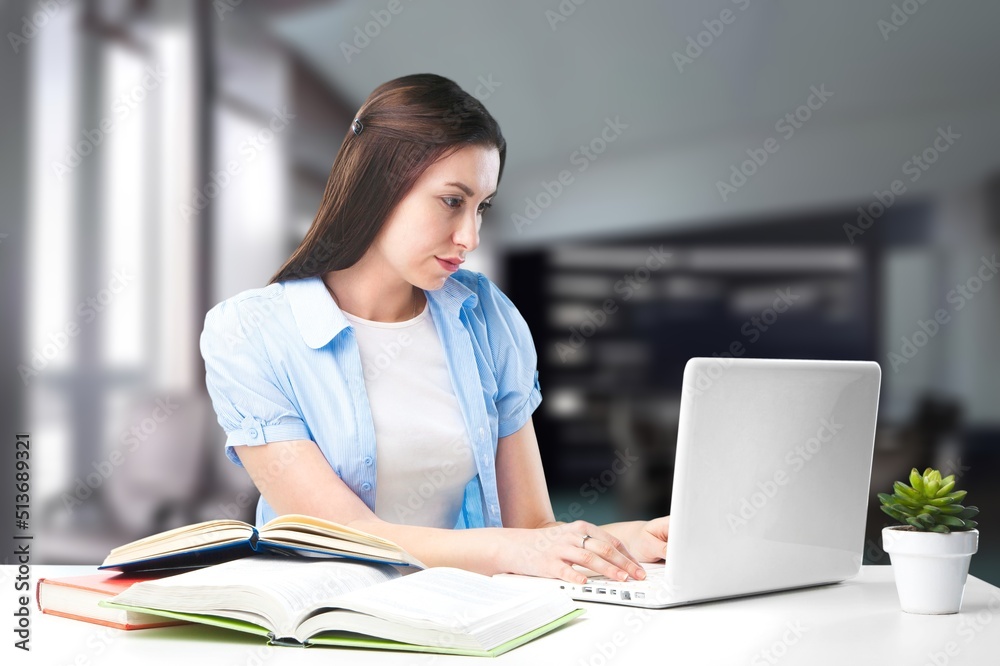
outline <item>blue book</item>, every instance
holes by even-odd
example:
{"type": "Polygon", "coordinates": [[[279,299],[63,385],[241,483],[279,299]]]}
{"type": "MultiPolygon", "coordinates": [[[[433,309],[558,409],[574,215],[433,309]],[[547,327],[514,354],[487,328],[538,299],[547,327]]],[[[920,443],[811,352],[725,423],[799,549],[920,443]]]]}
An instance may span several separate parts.
{"type": "Polygon", "coordinates": [[[208,521],[173,529],[134,541],[113,549],[99,568],[128,572],[199,568],[259,554],[265,554],[301,558],[345,559],[425,568],[423,564],[392,541],[330,521],[300,514],[286,514],[275,518],[258,528],[242,521],[225,519],[208,521]]]}

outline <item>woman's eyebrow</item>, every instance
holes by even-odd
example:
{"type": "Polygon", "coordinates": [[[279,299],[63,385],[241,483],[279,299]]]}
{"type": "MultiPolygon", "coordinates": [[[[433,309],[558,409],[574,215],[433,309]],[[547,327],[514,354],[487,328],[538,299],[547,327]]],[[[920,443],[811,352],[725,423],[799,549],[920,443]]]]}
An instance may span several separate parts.
{"type": "MultiPolygon", "coordinates": [[[[467,196],[471,197],[475,197],[475,192],[471,188],[464,184],[460,182],[450,182],[445,184],[445,186],[455,186],[461,189],[467,196]]],[[[496,194],[496,190],[486,197],[488,198],[493,196],[496,194]]]]}

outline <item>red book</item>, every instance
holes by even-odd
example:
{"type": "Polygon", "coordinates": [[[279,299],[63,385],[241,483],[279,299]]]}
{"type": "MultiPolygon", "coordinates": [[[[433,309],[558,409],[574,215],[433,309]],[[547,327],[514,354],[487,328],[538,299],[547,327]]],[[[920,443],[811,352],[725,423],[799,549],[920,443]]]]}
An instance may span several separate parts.
{"type": "Polygon", "coordinates": [[[39,578],[36,589],[36,601],[41,612],[125,630],[139,629],[179,625],[187,622],[144,613],[102,607],[98,605],[99,600],[108,599],[126,590],[134,583],[164,576],[148,575],[132,575],[113,572],[103,572],[99,574],[57,578],[39,578]]]}

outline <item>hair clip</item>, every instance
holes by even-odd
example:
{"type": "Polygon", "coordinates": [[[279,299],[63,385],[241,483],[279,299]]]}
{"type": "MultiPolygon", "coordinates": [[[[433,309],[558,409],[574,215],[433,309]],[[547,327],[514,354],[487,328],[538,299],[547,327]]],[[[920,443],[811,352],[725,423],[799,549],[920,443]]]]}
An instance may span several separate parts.
{"type": "Polygon", "coordinates": [[[352,128],[355,135],[360,135],[364,128],[364,126],[361,122],[359,118],[355,118],[352,124],[352,128]]]}

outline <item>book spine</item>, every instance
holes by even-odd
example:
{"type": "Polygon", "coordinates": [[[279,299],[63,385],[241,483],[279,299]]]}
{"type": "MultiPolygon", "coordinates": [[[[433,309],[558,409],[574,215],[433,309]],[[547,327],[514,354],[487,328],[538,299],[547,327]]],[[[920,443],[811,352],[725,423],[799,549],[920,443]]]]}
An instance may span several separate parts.
{"type": "Polygon", "coordinates": [[[52,610],[46,609],[41,611],[46,614],[108,627],[127,631],[176,626],[190,623],[182,620],[164,620],[163,622],[143,623],[120,623],[104,619],[52,610]]]}
{"type": "Polygon", "coordinates": [[[258,531],[256,527],[252,527],[252,532],[249,538],[249,544],[251,549],[256,552],[260,552],[257,546],[258,541],[260,540],[258,531]]]}
{"type": "Polygon", "coordinates": [[[48,581],[48,578],[44,577],[37,580],[35,592],[36,603],[39,611],[42,611],[41,596],[42,588],[42,584],[48,581]]]}
{"type": "Polygon", "coordinates": [[[268,634],[268,645],[288,647],[295,647],[304,648],[309,646],[292,637],[283,637],[279,638],[275,636],[273,632],[268,634]]]}

